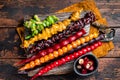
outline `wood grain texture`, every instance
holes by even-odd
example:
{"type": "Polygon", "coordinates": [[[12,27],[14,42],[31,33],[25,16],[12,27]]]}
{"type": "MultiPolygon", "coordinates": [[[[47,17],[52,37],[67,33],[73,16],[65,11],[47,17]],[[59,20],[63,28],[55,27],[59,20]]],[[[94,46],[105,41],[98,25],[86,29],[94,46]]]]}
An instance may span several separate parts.
{"type": "MultiPolygon", "coordinates": [[[[75,74],[72,67],[69,69],[73,72],[72,73],[64,75],[58,75],[54,76],[55,75],[47,76],[40,77],[37,79],[35,80],[82,80],[80,79],[85,80],[119,80],[120,76],[120,65],[118,65],[120,61],[120,58],[100,58],[99,61],[99,67],[97,73],[94,74],[94,75],[87,77],[85,77],[83,78],[75,74]]],[[[20,80],[27,80],[30,78],[26,76],[28,75],[20,75],[16,74],[17,69],[16,68],[11,65],[13,64],[4,63],[4,59],[3,62],[0,58],[0,64],[1,62],[0,67],[0,78],[4,80],[15,80],[13,79],[20,80]]],[[[13,63],[16,59],[15,60],[11,59],[13,60],[10,59],[13,63]]],[[[62,74],[65,72],[63,70],[63,73],[62,74]]],[[[66,66],[65,64],[64,66],[66,66]]]]}
{"type": "MultiPolygon", "coordinates": [[[[21,42],[19,37],[15,29],[13,28],[2,28],[4,29],[0,29],[0,38],[1,36],[0,41],[0,58],[24,58],[23,53],[24,55],[24,50],[20,48],[20,46],[21,42]]],[[[119,35],[120,35],[119,31],[120,33],[120,29],[116,29],[116,36],[115,36],[113,41],[115,46],[115,48],[111,51],[110,51],[106,57],[120,57],[120,39],[119,41],[120,37],[119,35]]]]}
{"type": "MultiPolygon", "coordinates": [[[[58,0],[60,1],[54,0],[50,1],[48,0],[44,1],[38,0],[39,1],[35,0],[28,0],[30,1],[26,0],[0,0],[0,21],[4,21],[0,23],[0,27],[16,27],[20,25],[21,23],[22,25],[21,20],[22,22],[25,15],[42,14],[52,13],[55,12],[60,9],[64,9],[63,8],[73,4],[82,1],[80,0],[58,0]]],[[[104,17],[106,17],[108,19],[108,23],[111,25],[120,25],[119,23],[120,19],[120,8],[119,10],[120,5],[120,1],[118,0],[96,0],[97,5],[104,17]],[[110,13],[107,12],[109,11],[110,13]],[[114,19],[115,18],[117,19],[114,19]]]]}
{"type": "MultiPolygon", "coordinates": [[[[100,77],[104,75],[105,76],[109,74],[110,74],[108,78],[111,78],[111,75],[115,77],[116,79],[116,77],[120,77],[119,73],[120,74],[119,70],[120,70],[120,69],[119,69],[120,65],[116,65],[119,64],[120,59],[118,58],[119,59],[115,58],[100,58],[99,61],[99,67],[97,73],[98,71],[97,75],[95,74],[97,77],[97,79],[99,79],[103,80],[105,78],[100,77]],[[111,69],[112,71],[113,72],[110,71],[111,69]],[[98,75],[100,76],[97,76],[98,75]]],[[[57,67],[45,74],[44,75],[44,76],[52,74],[54,75],[55,73],[57,75],[71,73],[69,72],[74,72],[73,67],[74,61],[67,63],[66,64],[59,67],[57,67]],[[53,70],[58,70],[56,72],[53,70]],[[65,69],[62,69],[63,68],[65,69]]],[[[30,74],[27,75],[32,76],[35,74],[35,71],[36,73],[39,69],[36,69],[36,71],[35,70],[28,73],[30,74]]]]}
{"type": "Polygon", "coordinates": [[[0,38],[1,36],[0,41],[0,57],[3,58],[17,58],[21,55],[19,54],[24,54],[23,48],[22,50],[20,47],[21,42],[17,33],[15,29],[2,28],[4,29],[0,29],[0,38]]]}

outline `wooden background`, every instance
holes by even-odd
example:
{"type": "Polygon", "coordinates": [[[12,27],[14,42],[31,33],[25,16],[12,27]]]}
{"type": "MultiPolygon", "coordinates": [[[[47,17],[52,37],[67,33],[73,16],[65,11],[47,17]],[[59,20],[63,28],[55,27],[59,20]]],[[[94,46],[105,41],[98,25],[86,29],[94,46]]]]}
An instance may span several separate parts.
{"type": "MultiPolygon", "coordinates": [[[[16,32],[15,28],[19,26],[23,23],[23,19],[25,15],[41,14],[45,14],[55,12],[58,10],[80,1],[81,0],[0,0],[0,80],[28,80],[29,78],[25,75],[20,75],[16,74],[16,68],[12,66],[14,62],[15,63],[25,57],[21,56],[25,52],[19,47],[20,43],[21,43],[17,33],[16,32]]],[[[64,75],[54,76],[55,75],[44,77],[40,77],[39,80],[120,80],[120,35],[120,28],[116,30],[116,35],[114,39],[115,48],[111,51],[110,51],[108,55],[104,57],[99,59],[99,68],[97,73],[91,76],[86,78],[82,78],[78,76],[74,73],[72,73],[64,75]]],[[[103,16],[103,17],[107,18],[108,22],[110,26],[120,26],[120,0],[95,0],[98,7],[103,16]]]]}

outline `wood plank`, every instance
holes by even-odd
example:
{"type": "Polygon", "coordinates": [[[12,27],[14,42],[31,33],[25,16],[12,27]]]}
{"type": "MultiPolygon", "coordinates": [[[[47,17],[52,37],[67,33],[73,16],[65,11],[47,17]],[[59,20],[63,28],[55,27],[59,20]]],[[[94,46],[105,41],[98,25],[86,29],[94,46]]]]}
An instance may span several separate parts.
{"type": "Polygon", "coordinates": [[[119,9],[120,5],[120,2],[108,2],[110,3],[106,2],[100,2],[98,3],[96,2],[97,7],[100,9],[119,9]]]}
{"type": "Polygon", "coordinates": [[[120,33],[119,34],[120,30],[120,29],[116,29],[116,33],[113,41],[114,45],[115,48],[108,53],[105,57],[120,57],[120,44],[119,46],[120,40],[120,35],[119,37],[120,33]]]}
{"type": "Polygon", "coordinates": [[[102,80],[102,79],[106,79],[107,80],[107,79],[116,80],[120,79],[120,65],[119,64],[120,58],[100,58],[99,61],[99,65],[98,74],[96,75],[97,77],[97,79],[102,80]],[[116,61],[117,60],[119,61],[116,61]],[[100,78],[100,76],[101,76],[101,77],[100,78]],[[106,76],[106,77],[105,78],[105,76],[106,76]]]}
{"type": "MultiPolygon", "coordinates": [[[[112,74],[115,74],[115,73],[117,69],[119,73],[116,74],[118,76],[118,74],[120,74],[119,69],[120,71],[120,63],[119,65],[120,58],[100,58],[99,61],[98,73],[96,73],[100,76],[94,75],[94,77],[99,77],[96,79],[100,79],[102,75],[103,76],[104,76],[108,74],[109,75],[108,79],[109,77],[112,78],[113,77],[110,77],[112,74]],[[111,69],[112,71],[113,72],[110,71],[111,69]]],[[[49,75],[55,75],[66,74],[70,73],[74,71],[73,68],[74,61],[67,63],[59,67],[57,67],[45,74],[44,75],[44,76],[49,75]]],[[[35,70],[33,70],[28,73],[28,76],[34,76],[32,75],[36,74],[36,72],[40,69],[38,68],[35,70]]],[[[120,75],[119,76],[120,79],[120,75]]],[[[101,80],[103,80],[102,78],[101,80]]]]}
{"type": "Polygon", "coordinates": [[[21,54],[25,53],[24,52],[20,47],[21,42],[17,33],[15,29],[14,29],[2,28],[4,29],[0,29],[0,38],[1,36],[0,41],[0,57],[5,58],[19,58],[21,54]]]}
{"type": "MultiPolygon", "coordinates": [[[[19,58],[24,58],[23,56],[21,57],[21,55],[25,52],[19,47],[20,43],[20,40],[14,28],[22,24],[23,19],[25,15],[41,14],[54,12],[58,10],[68,6],[77,2],[79,2],[79,0],[59,0],[61,1],[53,0],[52,1],[46,0],[28,0],[0,0],[0,42],[0,80],[27,80],[30,78],[26,76],[28,75],[20,75],[16,74],[17,68],[13,67],[12,65],[22,59],[19,58]],[[9,28],[11,28],[12,26],[12,29],[9,28]],[[6,28],[7,26],[8,28],[6,28]]],[[[110,51],[108,55],[103,58],[100,58],[99,61],[99,65],[98,73],[94,74],[94,75],[87,78],[82,78],[73,73],[68,74],[64,75],[60,75],[54,76],[55,75],[41,77],[36,80],[38,80],[42,79],[43,80],[71,80],[80,80],[78,79],[87,80],[119,80],[120,78],[120,63],[119,65],[120,59],[120,37],[119,38],[120,33],[120,29],[118,29],[114,41],[115,47],[116,48],[111,51],[110,51]],[[112,57],[114,58],[109,58],[112,57]]],[[[120,4],[120,0],[95,0],[97,4],[98,7],[103,15],[103,17],[107,18],[108,22],[110,26],[120,26],[120,8],[119,10],[120,4]]],[[[66,72],[72,72],[68,70],[72,70],[74,68],[66,67],[62,72],[63,72],[66,70],[66,72]]],[[[60,70],[58,69],[57,69],[52,72],[59,72],[62,68],[60,70]]],[[[71,65],[70,63],[69,65],[71,65]]]]}
{"type": "MultiPolygon", "coordinates": [[[[43,80],[59,80],[57,79],[62,80],[70,80],[68,79],[75,80],[80,80],[78,79],[87,80],[119,80],[120,76],[120,66],[119,61],[120,63],[120,58],[100,58],[99,61],[99,65],[98,72],[91,76],[84,78],[81,77],[77,75],[73,72],[69,74],[59,75],[54,76],[56,75],[47,76],[46,78],[46,76],[40,77],[37,79],[36,80],[42,79],[43,80]]],[[[14,67],[13,67],[11,63],[9,63],[11,60],[13,63],[17,61],[16,59],[12,60],[10,59],[8,60],[6,59],[2,61],[0,58],[0,64],[1,62],[0,67],[0,79],[9,80],[26,80],[27,78],[27,80],[30,78],[26,76],[28,75],[20,75],[16,74],[17,69],[14,67]],[[8,61],[9,61],[9,62],[5,62],[5,60],[8,61]]],[[[73,70],[72,66],[71,69],[68,70],[74,71],[73,70]]],[[[65,73],[64,70],[63,73],[65,73]]]]}
{"type": "Polygon", "coordinates": [[[120,22],[119,24],[120,18],[120,8],[118,13],[116,10],[109,9],[105,10],[107,9],[101,11],[101,12],[104,18],[106,18],[108,23],[108,26],[120,26],[120,22]],[[109,12],[110,12],[110,13],[109,14],[109,12]]]}
{"type": "MultiPolygon", "coordinates": [[[[22,22],[25,15],[41,14],[43,14],[52,13],[58,11],[56,10],[63,9],[65,7],[69,6],[75,3],[80,2],[79,0],[62,0],[58,1],[54,0],[50,1],[46,0],[48,1],[39,1],[33,0],[35,1],[31,0],[30,1],[24,0],[15,0],[17,1],[12,0],[8,1],[2,0],[0,0],[0,27],[15,27],[21,24],[21,22],[22,22]]],[[[114,20],[114,25],[116,24],[119,25],[119,23],[118,23],[120,20],[117,18],[117,20],[115,19],[114,18],[119,17],[120,19],[119,13],[120,15],[120,9],[119,11],[120,4],[119,6],[120,2],[119,0],[101,0],[103,1],[96,0],[97,5],[101,12],[104,16],[109,17],[109,19],[113,21],[109,22],[108,20],[109,23],[113,24],[113,23],[110,22],[113,22],[114,20]],[[108,15],[109,14],[110,14],[111,12],[112,13],[112,17],[108,15]],[[104,13],[105,10],[107,12],[105,13],[104,13]],[[117,10],[117,14],[116,12],[117,10]],[[106,13],[108,13],[107,15],[106,13]]]]}
{"type": "MultiPolygon", "coordinates": [[[[13,28],[4,28],[0,29],[0,38],[1,36],[0,41],[0,58],[25,58],[23,57],[24,51],[24,50],[20,48],[20,46],[21,42],[19,37],[15,29],[13,28]]],[[[120,35],[119,31],[120,33],[120,29],[117,29],[116,32],[116,36],[115,36],[113,41],[115,45],[115,48],[111,51],[110,52],[106,57],[120,57],[120,39],[119,41],[120,37],[119,35],[120,35]]]]}
{"type": "Polygon", "coordinates": [[[116,2],[120,2],[120,0],[94,0],[99,3],[101,2],[105,3],[109,3],[112,2],[112,3],[116,2]]]}
{"type": "MultiPolygon", "coordinates": [[[[120,22],[119,24],[120,18],[120,9],[100,9],[101,14],[102,12],[103,18],[104,16],[107,20],[109,26],[120,26],[120,22]],[[111,13],[108,13],[109,12],[111,13]]],[[[11,19],[7,18],[0,18],[0,23],[1,21],[0,25],[0,28],[3,28],[8,27],[13,28],[18,26],[22,26],[23,22],[23,19],[24,15],[20,21],[17,21],[17,20],[10,18],[11,19]]]]}
{"type": "Polygon", "coordinates": [[[18,26],[19,23],[17,21],[13,19],[4,18],[0,18],[0,23],[1,21],[0,26],[0,27],[5,28],[6,27],[10,27],[10,28],[18,26]]]}

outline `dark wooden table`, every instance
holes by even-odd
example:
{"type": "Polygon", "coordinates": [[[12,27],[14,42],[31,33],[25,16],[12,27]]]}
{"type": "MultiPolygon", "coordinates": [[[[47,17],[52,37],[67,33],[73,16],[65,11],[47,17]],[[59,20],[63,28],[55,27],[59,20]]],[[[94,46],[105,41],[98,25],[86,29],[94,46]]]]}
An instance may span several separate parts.
{"type": "MultiPolygon", "coordinates": [[[[13,64],[14,63],[22,59],[23,57],[20,55],[24,54],[24,51],[19,47],[20,43],[21,43],[18,35],[16,32],[15,28],[19,26],[23,23],[23,19],[25,15],[41,14],[45,14],[55,12],[58,10],[68,6],[74,3],[79,2],[79,0],[37,0],[0,0],[0,80],[28,80],[29,78],[25,75],[20,75],[16,74],[16,68],[12,66],[13,64]]],[[[117,29],[116,31],[116,35],[113,41],[115,45],[115,48],[111,51],[105,57],[99,58],[99,68],[97,73],[91,76],[86,78],[82,78],[78,76],[73,73],[68,74],[64,75],[54,76],[53,74],[52,76],[40,77],[39,80],[120,80],[120,35],[120,29],[117,29]]],[[[98,7],[103,16],[103,17],[107,18],[107,20],[110,26],[120,26],[120,0],[95,0],[98,7]]]]}

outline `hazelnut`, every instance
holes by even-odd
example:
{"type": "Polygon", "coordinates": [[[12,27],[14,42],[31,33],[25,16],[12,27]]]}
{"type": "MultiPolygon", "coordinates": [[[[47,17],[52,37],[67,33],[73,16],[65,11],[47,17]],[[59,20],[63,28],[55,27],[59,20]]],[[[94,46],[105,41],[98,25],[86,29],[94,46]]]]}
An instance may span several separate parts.
{"type": "Polygon", "coordinates": [[[79,65],[77,65],[78,70],[79,69],[81,69],[83,68],[79,65]]]}
{"type": "Polygon", "coordinates": [[[84,62],[84,59],[79,59],[79,63],[81,66],[84,62]]]}
{"type": "Polygon", "coordinates": [[[89,69],[91,66],[88,62],[85,66],[86,69],[89,69]]]}
{"type": "Polygon", "coordinates": [[[89,64],[91,66],[93,66],[93,62],[94,61],[90,60],[86,63],[89,64]]]}

